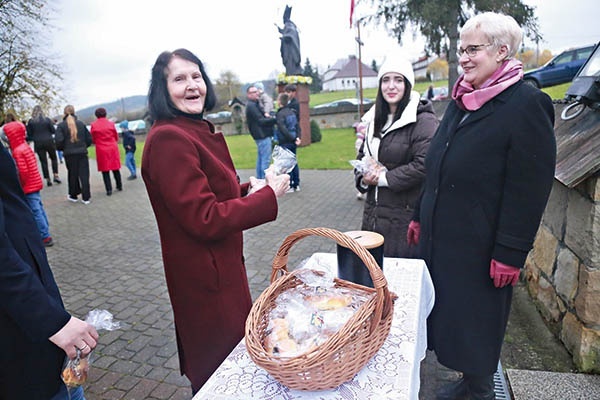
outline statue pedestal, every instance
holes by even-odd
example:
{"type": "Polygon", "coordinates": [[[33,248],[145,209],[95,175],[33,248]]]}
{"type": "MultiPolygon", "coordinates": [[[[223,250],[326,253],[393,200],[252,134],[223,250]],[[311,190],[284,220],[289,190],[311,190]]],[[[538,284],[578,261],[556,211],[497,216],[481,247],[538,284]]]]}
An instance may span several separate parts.
{"type": "MultiPolygon", "coordinates": [[[[310,114],[309,116],[309,104],[310,94],[308,84],[296,83],[296,99],[298,100],[300,107],[299,123],[301,131],[301,147],[310,145],[311,143],[310,114]]],[[[278,93],[283,93],[286,85],[285,83],[278,83],[278,93]]]]}

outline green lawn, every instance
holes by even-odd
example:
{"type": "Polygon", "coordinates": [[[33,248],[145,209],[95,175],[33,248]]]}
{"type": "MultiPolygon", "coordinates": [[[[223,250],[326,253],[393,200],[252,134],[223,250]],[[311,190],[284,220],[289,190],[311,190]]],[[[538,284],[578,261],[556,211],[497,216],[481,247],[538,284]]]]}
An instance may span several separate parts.
{"type": "MultiPolygon", "coordinates": [[[[352,169],[348,161],[355,158],[355,151],[354,146],[355,136],[353,128],[338,128],[334,129],[322,129],[322,141],[298,149],[298,162],[301,169],[352,169]]],[[[254,169],[257,155],[256,146],[249,134],[242,135],[226,136],[226,140],[230,150],[236,169],[254,169]]],[[[324,92],[311,95],[310,106],[316,105],[354,96],[356,92],[351,91],[324,92]]],[[[570,83],[541,89],[555,99],[562,99],[570,83]]],[[[136,143],[137,147],[135,155],[137,168],[141,167],[141,156],[143,152],[144,142],[138,138],[136,143]]],[[[421,93],[425,91],[429,85],[428,81],[415,84],[415,90],[421,93]]],[[[376,89],[365,89],[362,95],[366,98],[375,99],[376,89]]],[[[90,146],[89,151],[89,157],[95,159],[95,146],[90,146]]],[[[447,85],[447,81],[434,82],[435,87],[447,85]]],[[[124,163],[124,150],[120,144],[121,159],[124,163]]]]}
{"type": "MultiPolygon", "coordinates": [[[[352,169],[348,161],[355,158],[354,142],[355,138],[354,129],[350,128],[322,129],[322,140],[309,146],[299,148],[297,152],[298,161],[300,168],[309,169],[352,169]]],[[[256,145],[250,134],[225,136],[236,169],[254,169],[257,155],[256,145]]],[[[141,156],[143,152],[144,143],[138,138],[136,142],[137,149],[135,155],[137,168],[141,167],[141,156]]],[[[92,160],[96,158],[95,146],[90,146],[88,150],[89,156],[92,160]]],[[[125,158],[123,147],[119,146],[123,165],[125,158]]]]}
{"type": "MultiPolygon", "coordinates": [[[[310,95],[309,107],[313,107],[317,105],[326,103],[345,98],[356,98],[356,90],[345,90],[347,91],[325,92],[310,95]]],[[[564,84],[542,89],[542,91],[548,94],[553,99],[563,99],[567,90],[571,83],[570,82],[564,84]]],[[[425,92],[431,83],[429,82],[417,82],[415,85],[414,90],[421,94],[425,92]]],[[[363,99],[364,97],[375,101],[377,89],[373,88],[363,90],[363,99]]],[[[435,87],[444,87],[448,85],[448,80],[443,80],[432,82],[435,87]]]]}
{"type": "MultiPolygon", "coordinates": [[[[298,164],[301,169],[353,169],[348,161],[355,158],[355,152],[354,143],[356,138],[353,128],[337,128],[333,129],[325,129],[321,130],[322,138],[320,142],[313,143],[309,146],[298,148],[297,153],[298,164]]],[[[233,136],[226,136],[226,140],[236,168],[239,169],[254,169],[256,164],[257,150],[254,142],[250,135],[237,135],[233,136]]]]}

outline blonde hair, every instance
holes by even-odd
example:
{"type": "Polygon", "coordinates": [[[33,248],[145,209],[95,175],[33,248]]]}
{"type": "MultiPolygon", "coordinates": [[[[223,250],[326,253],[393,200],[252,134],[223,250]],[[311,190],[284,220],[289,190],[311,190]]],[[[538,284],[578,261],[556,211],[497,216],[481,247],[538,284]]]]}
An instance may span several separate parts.
{"type": "Polygon", "coordinates": [[[499,48],[504,44],[507,48],[507,58],[513,58],[517,52],[521,42],[523,33],[521,28],[513,17],[503,14],[491,12],[485,12],[476,15],[469,19],[462,28],[460,33],[461,37],[465,34],[478,30],[483,33],[494,47],[499,48]]]}
{"type": "Polygon", "coordinates": [[[78,142],[76,121],[74,115],[75,115],[75,111],[74,106],[70,105],[67,105],[64,109],[64,115],[66,118],[67,125],[70,133],[70,137],[71,143],[75,143],[78,142]]]}

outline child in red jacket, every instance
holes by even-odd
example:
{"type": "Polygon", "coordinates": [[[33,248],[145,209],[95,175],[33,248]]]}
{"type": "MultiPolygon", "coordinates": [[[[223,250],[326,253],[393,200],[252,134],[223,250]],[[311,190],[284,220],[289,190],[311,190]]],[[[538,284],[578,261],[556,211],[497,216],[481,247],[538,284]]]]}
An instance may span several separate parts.
{"type": "Polygon", "coordinates": [[[6,123],[3,127],[4,132],[7,136],[15,163],[19,173],[20,182],[41,234],[44,245],[48,247],[53,245],[53,240],[49,233],[49,223],[42,202],[40,192],[43,187],[43,182],[39,172],[34,152],[26,141],[26,126],[19,122],[12,113],[7,113],[6,118],[6,123]]]}

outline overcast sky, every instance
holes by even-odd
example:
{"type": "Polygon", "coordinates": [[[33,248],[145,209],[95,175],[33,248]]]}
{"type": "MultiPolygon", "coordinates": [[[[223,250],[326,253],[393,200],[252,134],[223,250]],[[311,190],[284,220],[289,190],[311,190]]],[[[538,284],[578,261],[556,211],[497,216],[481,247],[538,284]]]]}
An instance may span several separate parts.
{"type": "MultiPolygon", "coordinates": [[[[60,28],[54,33],[52,42],[64,71],[64,97],[77,109],[130,96],[146,94],[152,65],[161,51],[185,47],[195,53],[206,65],[210,77],[214,82],[224,70],[233,71],[243,83],[272,78],[284,70],[279,51],[279,35],[275,24],[283,27],[283,12],[286,4],[292,6],[291,20],[298,26],[303,64],[307,57],[314,67],[318,66],[321,73],[329,66],[351,54],[357,55],[356,30],[349,27],[350,0],[171,0],[156,2],[141,0],[59,0],[55,4],[60,16],[54,23],[60,28]]],[[[549,49],[555,54],[567,48],[596,43],[600,38],[600,25],[597,20],[598,12],[598,0],[524,0],[528,4],[537,7],[536,13],[545,42],[540,44],[540,50],[549,49]]],[[[362,61],[369,66],[374,59],[380,65],[388,51],[399,47],[395,39],[390,38],[383,27],[370,26],[361,28],[362,61]]],[[[408,31],[403,38],[403,48],[410,59],[416,59],[423,53],[424,41],[408,31]]],[[[354,17],[365,15],[371,1],[359,0],[354,17]]]]}

